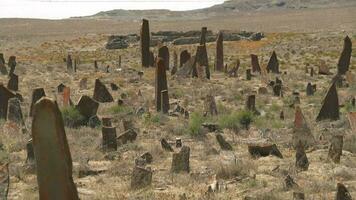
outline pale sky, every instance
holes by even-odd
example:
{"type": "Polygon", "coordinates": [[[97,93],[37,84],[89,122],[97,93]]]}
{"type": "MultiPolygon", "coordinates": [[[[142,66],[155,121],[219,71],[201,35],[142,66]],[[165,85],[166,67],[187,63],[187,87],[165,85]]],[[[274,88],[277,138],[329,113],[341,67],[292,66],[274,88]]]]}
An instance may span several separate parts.
{"type": "Polygon", "coordinates": [[[101,11],[113,10],[114,9],[136,10],[149,9],[159,9],[182,10],[189,10],[208,7],[217,4],[223,3],[225,0],[155,0],[151,1],[147,0],[0,0],[0,18],[33,18],[56,19],[66,18],[76,16],[85,16],[95,14],[101,11]]]}

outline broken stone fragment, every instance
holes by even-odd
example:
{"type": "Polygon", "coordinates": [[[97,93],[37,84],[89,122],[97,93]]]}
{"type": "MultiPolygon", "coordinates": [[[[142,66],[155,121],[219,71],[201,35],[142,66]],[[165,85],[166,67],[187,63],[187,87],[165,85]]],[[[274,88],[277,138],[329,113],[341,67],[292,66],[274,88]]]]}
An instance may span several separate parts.
{"type": "Polygon", "coordinates": [[[271,155],[275,156],[279,158],[283,158],[283,156],[277,147],[277,145],[275,144],[271,145],[250,145],[248,146],[248,150],[251,156],[255,158],[262,157],[266,157],[270,155],[271,155]]]}

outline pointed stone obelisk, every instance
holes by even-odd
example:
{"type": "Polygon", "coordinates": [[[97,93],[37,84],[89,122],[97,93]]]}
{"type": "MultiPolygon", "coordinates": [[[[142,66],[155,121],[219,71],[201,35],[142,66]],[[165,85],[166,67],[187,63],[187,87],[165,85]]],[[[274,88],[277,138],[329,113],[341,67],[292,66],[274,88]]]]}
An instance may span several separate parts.
{"type": "Polygon", "coordinates": [[[207,27],[202,27],[201,32],[200,45],[205,45],[206,43],[206,37],[207,31],[207,27]]]}
{"type": "MultiPolygon", "coordinates": [[[[164,64],[164,60],[160,58],[158,58],[156,69],[155,82],[155,93],[156,107],[156,111],[159,112],[161,111],[163,101],[162,103],[161,100],[162,102],[161,94],[162,96],[162,91],[167,90],[168,90],[166,74],[166,69],[164,64]]],[[[165,103],[167,103],[166,101],[165,103]]]]}
{"type": "Polygon", "coordinates": [[[272,54],[272,55],[268,63],[267,67],[267,71],[268,73],[270,72],[275,73],[279,73],[279,62],[276,54],[274,50],[272,54]]]}
{"type": "Polygon", "coordinates": [[[141,54],[141,58],[142,66],[145,67],[149,67],[150,65],[150,34],[149,25],[149,21],[145,19],[143,19],[142,22],[140,36],[141,54]]]}
{"type": "Polygon", "coordinates": [[[170,68],[170,57],[169,50],[167,46],[161,46],[163,47],[159,48],[158,57],[162,58],[164,61],[165,66],[166,70],[169,70],[170,68]]]}
{"type": "Polygon", "coordinates": [[[339,103],[337,91],[336,87],[336,83],[334,80],[328,91],[322,103],[322,106],[320,111],[318,115],[316,120],[319,121],[328,119],[331,120],[338,120],[339,118],[339,103]]]}
{"type": "Polygon", "coordinates": [[[352,48],[352,44],[351,40],[347,35],[344,40],[344,45],[343,50],[339,59],[338,66],[338,74],[345,74],[349,69],[350,62],[351,58],[352,48]]]}
{"type": "Polygon", "coordinates": [[[215,69],[216,71],[223,72],[224,70],[224,56],[223,37],[223,33],[224,32],[220,31],[217,37],[216,44],[216,52],[215,69]]]}
{"type": "Polygon", "coordinates": [[[79,199],[76,187],[72,177],[72,161],[64,127],[63,118],[56,102],[48,98],[44,97],[37,102],[34,107],[34,113],[32,125],[32,131],[33,145],[35,154],[38,186],[39,190],[39,200],[54,199],[64,199],[77,200],[79,199]]]}
{"type": "MultiPolygon", "coordinates": [[[[206,75],[207,80],[208,79],[210,79],[210,71],[208,57],[207,52],[206,45],[199,45],[197,48],[196,56],[196,60],[193,69],[197,70],[197,68],[200,64],[200,66],[204,66],[206,75]]],[[[194,73],[193,76],[194,77],[195,77],[194,73]]],[[[198,77],[197,75],[196,77],[198,77]]]]}

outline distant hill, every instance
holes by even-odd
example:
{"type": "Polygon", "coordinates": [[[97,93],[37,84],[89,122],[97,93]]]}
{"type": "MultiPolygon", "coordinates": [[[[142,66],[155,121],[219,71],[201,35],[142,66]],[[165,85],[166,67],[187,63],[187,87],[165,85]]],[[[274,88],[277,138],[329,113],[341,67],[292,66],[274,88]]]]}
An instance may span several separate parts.
{"type": "Polygon", "coordinates": [[[179,19],[184,20],[192,20],[207,19],[213,17],[232,15],[245,12],[255,12],[272,11],[285,10],[308,9],[343,7],[356,6],[356,0],[231,0],[218,5],[213,6],[209,8],[187,11],[152,10],[124,10],[120,9],[102,12],[100,12],[94,15],[85,17],[86,18],[96,18],[100,19],[111,18],[119,18],[123,20],[138,20],[144,17],[153,20],[175,20],[179,19]]]}

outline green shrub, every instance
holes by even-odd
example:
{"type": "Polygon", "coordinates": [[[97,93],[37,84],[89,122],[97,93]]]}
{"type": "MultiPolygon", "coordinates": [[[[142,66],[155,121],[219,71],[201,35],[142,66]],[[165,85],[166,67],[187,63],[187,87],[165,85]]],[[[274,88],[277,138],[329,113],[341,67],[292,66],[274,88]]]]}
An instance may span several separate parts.
{"type": "Polygon", "coordinates": [[[69,107],[66,107],[61,110],[63,119],[65,126],[72,127],[77,127],[83,124],[85,120],[85,117],[82,115],[80,113],[76,108],[72,106],[67,106],[69,107]]]}
{"type": "Polygon", "coordinates": [[[254,118],[254,114],[250,111],[245,110],[240,112],[239,111],[238,118],[240,123],[247,131],[251,122],[252,123],[254,119],[252,118],[254,118]]]}
{"type": "Polygon", "coordinates": [[[189,122],[188,128],[189,132],[192,136],[198,136],[202,134],[202,124],[203,124],[205,120],[204,116],[201,113],[197,112],[193,112],[190,117],[189,122]]]}
{"type": "Polygon", "coordinates": [[[239,117],[239,113],[235,112],[232,113],[228,115],[223,115],[219,116],[218,123],[220,128],[225,129],[230,129],[236,132],[239,130],[240,126],[239,117]]]}

